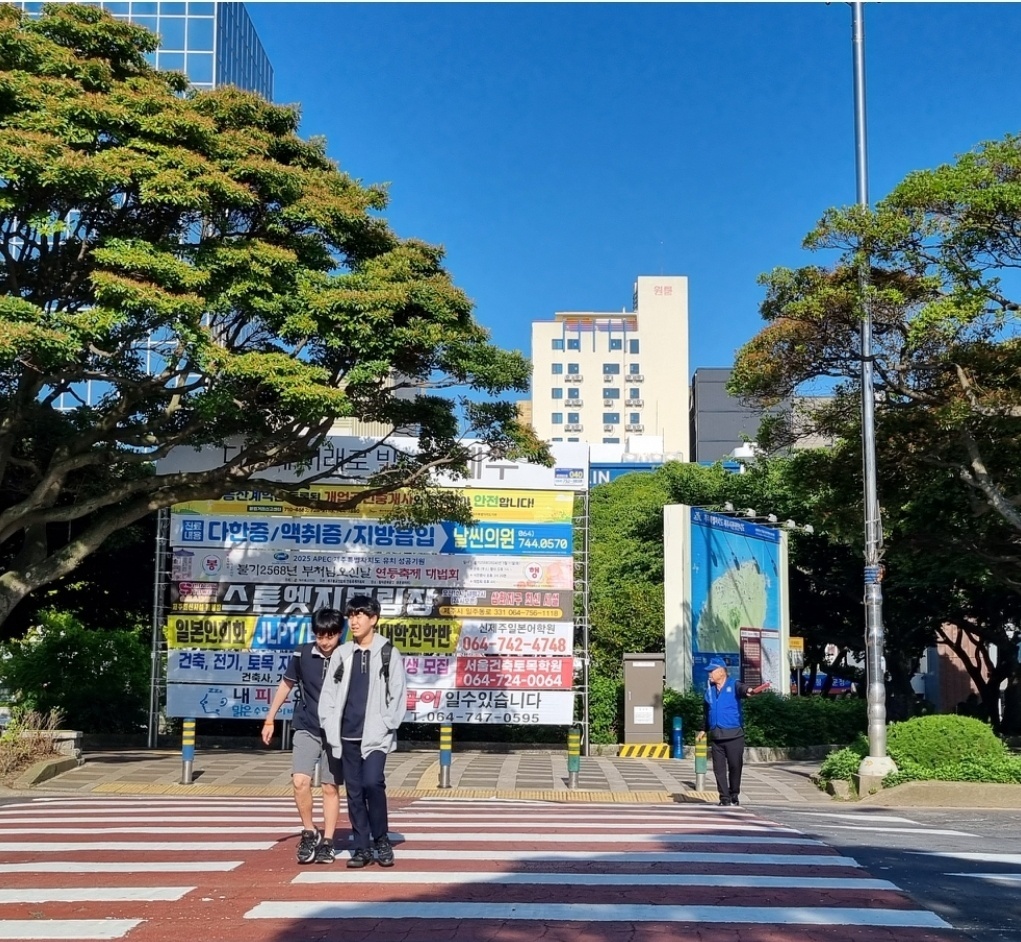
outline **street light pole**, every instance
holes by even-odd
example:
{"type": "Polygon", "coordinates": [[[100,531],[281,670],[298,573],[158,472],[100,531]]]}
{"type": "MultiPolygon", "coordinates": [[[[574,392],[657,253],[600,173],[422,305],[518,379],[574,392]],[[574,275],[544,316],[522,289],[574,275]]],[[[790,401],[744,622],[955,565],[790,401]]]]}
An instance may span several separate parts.
{"type": "MultiPolygon", "coordinates": [[[[861,311],[860,331],[865,560],[864,577],[865,636],[869,755],[862,761],[859,771],[863,792],[880,783],[883,777],[897,769],[887,754],[886,731],[886,700],[880,552],[882,543],[881,520],[877,490],[874,375],[872,344],[872,320],[869,287],[870,261],[866,245],[860,253],[858,274],[861,311]]],[[[857,199],[858,206],[869,207],[865,79],[864,22],[863,2],[852,2],[852,27],[857,199]]]]}

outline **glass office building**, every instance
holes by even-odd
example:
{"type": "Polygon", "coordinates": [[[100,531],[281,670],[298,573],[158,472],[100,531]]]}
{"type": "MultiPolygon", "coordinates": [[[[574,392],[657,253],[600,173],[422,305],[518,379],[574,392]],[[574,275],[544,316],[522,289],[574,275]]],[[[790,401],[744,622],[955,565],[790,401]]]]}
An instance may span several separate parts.
{"type": "MultiPolygon", "coordinates": [[[[99,6],[115,16],[145,27],[161,37],[160,48],[148,58],[160,69],[186,72],[194,88],[209,89],[222,85],[233,85],[259,93],[271,101],[273,96],[273,69],[243,2],[163,0],[86,0],[82,5],[99,6]]],[[[14,4],[31,13],[38,13],[45,4],[23,0],[14,4]]]]}

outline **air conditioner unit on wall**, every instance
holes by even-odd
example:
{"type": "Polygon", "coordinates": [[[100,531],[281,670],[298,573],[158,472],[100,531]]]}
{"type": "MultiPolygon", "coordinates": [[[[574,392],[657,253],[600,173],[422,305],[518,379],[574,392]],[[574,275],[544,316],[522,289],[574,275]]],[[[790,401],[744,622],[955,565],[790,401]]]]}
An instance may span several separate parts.
{"type": "Polygon", "coordinates": [[[575,431],[582,431],[582,424],[566,424],[564,427],[566,431],[570,432],[575,431]]]}
{"type": "Polygon", "coordinates": [[[627,399],[626,402],[626,406],[631,407],[642,407],[644,404],[644,400],[640,399],[627,399]]]}
{"type": "Polygon", "coordinates": [[[613,406],[615,404],[615,400],[611,399],[604,399],[603,401],[603,405],[607,407],[613,406]]]}
{"type": "Polygon", "coordinates": [[[606,432],[610,432],[614,430],[615,426],[611,424],[604,424],[603,429],[606,432]]]}

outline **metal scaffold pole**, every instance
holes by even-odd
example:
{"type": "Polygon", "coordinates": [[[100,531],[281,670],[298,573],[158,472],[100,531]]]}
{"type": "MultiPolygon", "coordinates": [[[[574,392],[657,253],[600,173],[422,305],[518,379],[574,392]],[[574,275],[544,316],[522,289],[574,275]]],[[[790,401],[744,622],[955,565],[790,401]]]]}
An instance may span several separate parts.
{"type": "Polygon", "coordinates": [[[158,741],[160,710],[165,684],[164,664],[166,655],[166,647],[163,629],[165,623],[168,575],[170,511],[165,508],[158,511],[156,536],[152,616],[150,696],[147,733],[147,748],[156,748],[158,741]]]}

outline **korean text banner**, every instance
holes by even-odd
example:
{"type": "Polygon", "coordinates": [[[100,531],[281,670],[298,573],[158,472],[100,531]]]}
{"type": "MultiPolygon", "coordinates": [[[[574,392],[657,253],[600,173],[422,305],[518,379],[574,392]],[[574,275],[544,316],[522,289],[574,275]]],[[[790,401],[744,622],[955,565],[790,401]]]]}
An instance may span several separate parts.
{"type": "Polygon", "coordinates": [[[573,551],[573,527],[569,524],[484,524],[468,527],[448,522],[410,527],[403,527],[374,520],[361,520],[338,517],[259,517],[242,515],[172,514],[170,539],[172,546],[230,548],[234,546],[247,545],[269,548],[375,553],[408,551],[417,553],[570,556],[573,551]]]}
{"type": "MultiPolygon", "coordinates": [[[[574,495],[572,491],[522,491],[452,488],[453,492],[465,498],[469,502],[474,519],[483,522],[567,523],[573,519],[574,495]]],[[[329,511],[313,510],[288,501],[289,493],[252,489],[243,489],[228,493],[218,500],[195,501],[174,505],[172,512],[182,514],[246,514],[321,515],[329,511]]],[[[341,509],[337,512],[346,517],[376,518],[412,509],[422,496],[406,489],[365,497],[354,506],[341,509]]],[[[365,488],[354,486],[316,484],[296,492],[297,496],[338,504],[351,501],[365,488]]]]}
{"type": "Polygon", "coordinates": [[[352,587],[340,586],[262,584],[258,582],[173,582],[171,586],[171,607],[174,614],[200,613],[205,614],[274,615],[311,614],[322,608],[331,608],[343,612],[350,597],[367,594],[379,601],[382,617],[448,617],[557,620],[573,617],[573,591],[530,589],[395,588],[368,585],[352,587]]]}
{"type": "Polygon", "coordinates": [[[405,721],[430,723],[515,724],[569,725],[573,722],[574,692],[557,690],[499,690],[417,689],[413,688],[408,690],[408,711],[405,721]]]}
{"type": "Polygon", "coordinates": [[[380,622],[380,632],[405,654],[527,654],[532,655],[571,654],[573,640],[573,622],[498,622],[462,621],[455,619],[388,619],[380,622]]]}
{"type": "MultiPolygon", "coordinates": [[[[550,490],[583,491],[588,489],[589,467],[589,447],[582,443],[552,443],[553,468],[487,456],[487,446],[481,442],[465,442],[476,457],[469,464],[468,478],[458,478],[438,473],[432,483],[441,486],[460,488],[508,488],[516,490],[550,490]]],[[[343,484],[366,483],[373,475],[391,468],[404,455],[414,454],[419,444],[412,438],[394,437],[385,442],[370,438],[350,436],[328,436],[317,451],[300,465],[284,464],[267,470],[259,476],[267,480],[297,483],[313,475],[325,482],[343,484]]],[[[216,469],[234,459],[243,446],[241,440],[222,446],[207,446],[200,449],[185,447],[175,448],[156,464],[157,475],[216,469]]]]}
{"type": "Polygon", "coordinates": [[[266,584],[311,583],[326,585],[397,587],[432,587],[554,589],[568,590],[574,587],[573,559],[550,557],[459,556],[438,558],[434,555],[367,555],[326,552],[310,553],[298,550],[275,550],[243,544],[229,549],[176,547],[172,553],[172,580],[176,582],[207,581],[256,581],[266,584]]]}
{"type": "MultiPolygon", "coordinates": [[[[167,716],[172,717],[239,719],[257,719],[267,716],[276,685],[235,685],[227,683],[218,683],[214,685],[169,683],[167,690],[167,716]]],[[[277,713],[277,719],[288,720],[293,717],[293,704],[289,698],[277,713]]]]}

